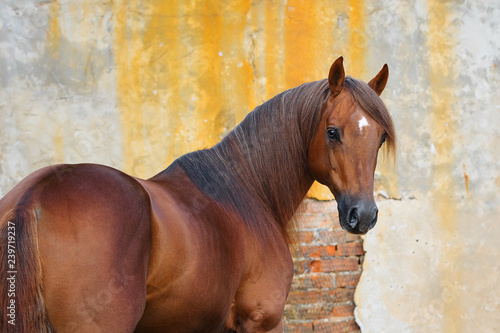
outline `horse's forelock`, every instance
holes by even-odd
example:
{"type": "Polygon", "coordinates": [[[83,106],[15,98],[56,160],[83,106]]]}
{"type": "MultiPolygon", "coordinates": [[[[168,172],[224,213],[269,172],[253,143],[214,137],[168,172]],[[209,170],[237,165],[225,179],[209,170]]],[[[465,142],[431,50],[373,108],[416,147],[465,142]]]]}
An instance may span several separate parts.
{"type": "Polygon", "coordinates": [[[382,100],[373,89],[364,82],[347,76],[345,79],[345,86],[351,93],[353,97],[360,107],[384,129],[387,135],[386,140],[388,151],[394,156],[396,149],[396,135],[394,125],[391,117],[385,105],[382,100]]]}

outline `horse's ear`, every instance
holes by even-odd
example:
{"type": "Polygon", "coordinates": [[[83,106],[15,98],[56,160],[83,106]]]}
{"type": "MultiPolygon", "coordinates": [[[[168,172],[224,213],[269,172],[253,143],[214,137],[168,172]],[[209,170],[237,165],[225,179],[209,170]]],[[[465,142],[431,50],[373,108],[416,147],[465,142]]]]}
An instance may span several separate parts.
{"type": "Polygon", "coordinates": [[[385,87],[388,79],[389,74],[389,70],[387,64],[385,64],[381,70],[368,84],[378,95],[382,95],[381,94],[385,87]]]}
{"type": "Polygon", "coordinates": [[[336,96],[341,92],[344,86],[344,82],[345,74],[343,64],[343,57],[341,56],[333,63],[330,69],[329,74],[329,78],[328,76],[330,90],[331,90],[333,95],[336,96]]]}

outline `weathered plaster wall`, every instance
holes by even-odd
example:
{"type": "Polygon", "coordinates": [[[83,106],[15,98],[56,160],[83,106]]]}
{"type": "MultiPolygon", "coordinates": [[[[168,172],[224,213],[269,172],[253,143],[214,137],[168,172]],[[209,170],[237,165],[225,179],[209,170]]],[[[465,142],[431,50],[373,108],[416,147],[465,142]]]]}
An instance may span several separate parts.
{"type": "MultiPolygon", "coordinates": [[[[68,1],[0,0],[0,196],[36,168],[55,163],[94,162],[110,165],[140,177],[150,177],[184,152],[213,145],[254,107],[284,89],[325,77],[332,60],[343,54],[347,73],[368,81],[387,61],[392,74],[383,97],[394,117],[399,135],[398,164],[382,163],[377,171],[377,191],[380,201],[380,222],[364,239],[366,253],[361,280],[355,295],[358,321],[364,332],[494,332],[500,329],[500,289],[498,285],[500,254],[500,137],[498,130],[500,120],[499,68],[500,62],[500,2],[492,0],[442,0],[288,1],[213,0],[209,1],[68,1]]],[[[315,189],[314,196],[329,198],[322,189],[315,189]]]]}
{"type": "Polygon", "coordinates": [[[401,3],[397,1],[376,1],[371,4],[375,10],[370,18],[374,33],[369,43],[385,43],[386,47],[380,56],[394,62],[391,80],[385,98],[398,124],[400,149],[396,174],[388,173],[390,185],[384,188],[391,197],[403,200],[385,200],[380,203],[380,222],[372,233],[364,237],[366,253],[362,276],[356,292],[358,322],[365,332],[498,332],[500,328],[500,290],[498,286],[500,274],[500,227],[499,223],[500,203],[500,95],[499,74],[500,56],[500,3],[495,1],[418,1],[401,3]]]}

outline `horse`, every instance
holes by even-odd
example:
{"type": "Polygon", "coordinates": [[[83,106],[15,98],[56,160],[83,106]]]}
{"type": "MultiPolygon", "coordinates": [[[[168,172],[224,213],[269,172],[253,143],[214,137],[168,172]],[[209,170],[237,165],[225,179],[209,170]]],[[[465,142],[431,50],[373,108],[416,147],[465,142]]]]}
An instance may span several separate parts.
{"type": "Polygon", "coordinates": [[[2,314],[0,324],[1,332],[249,332],[283,332],[282,317],[293,274],[293,265],[289,248],[293,232],[290,221],[315,180],[329,187],[337,200],[340,224],[348,233],[365,234],[377,222],[377,207],[374,200],[374,173],[380,148],[385,141],[389,151],[395,147],[395,129],[390,115],[380,97],[388,78],[387,64],[368,84],[345,75],[342,56],[331,65],[327,79],[309,83],[284,91],[256,108],[220,142],[211,148],[185,154],[150,179],[139,179],[107,166],[92,164],[58,165],[43,168],[26,177],[0,200],[1,257],[0,270],[2,314]]]}

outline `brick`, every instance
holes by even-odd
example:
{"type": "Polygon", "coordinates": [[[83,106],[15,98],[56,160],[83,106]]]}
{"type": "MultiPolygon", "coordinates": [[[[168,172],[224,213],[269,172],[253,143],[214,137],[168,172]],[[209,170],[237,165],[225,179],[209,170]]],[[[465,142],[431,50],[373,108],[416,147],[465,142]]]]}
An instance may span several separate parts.
{"type": "Polygon", "coordinates": [[[322,261],[320,260],[314,260],[309,263],[310,270],[313,272],[322,272],[322,261]]]}
{"type": "Polygon", "coordinates": [[[298,230],[310,229],[327,228],[333,227],[333,224],[335,220],[335,214],[310,214],[306,213],[304,214],[297,214],[295,224],[298,230]]]}
{"type": "MultiPolygon", "coordinates": [[[[309,305],[313,304],[318,305],[343,305],[339,303],[353,302],[355,289],[337,288],[339,289],[333,288],[328,289],[314,290],[302,290],[305,294],[310,293],[311,295],[307,296],[303,296],[299,294],[294,294],[294,300],[291,300],[292,291],[286,303],[294,306],[302,304],[303,305],[309,305]],[[301,296],[304,298],[297,298],[301,296]],[[304,303],[300,303],[301,300],[304,303]],[[313,303],[307,303],[309,302],[315,302],[313,303]]],[[[307,319],[306,317],[301,319],[307,319]]]]}
{"type": "Polygon", "coordinates": [[[299,230],[294,232],[295,235],[292,234],[293,242],[295,244],[307,244],[311,243],[315,240],[315,236],[313,231],[309,231],[299,230]]]}
{"type": "Polygon", "coordinates": [[[334,288],[335,286],[335,282],[334,276],[333,274],[319,275],[312,275],[312,274],[307,278],[309,279],[311,288],[316,288],[320,289],[329,288],[334,288]]]}
{"type": "Polygon", "coordinates": [[[314,304],[319,302],[321,296],[320,291],[314,290],[291,290],[288,296],[287,301],[288,304],[314,304]]]}
{"type": "Polygon", "coordinates": [[[306,261],[306,271],[308,267],[311,272],[335,272],[354,271],[358,271],[359,267],[359,263],[358,258],[335,257],[333,258],[325,259],[321,259],[306,261]]]}
{"type": "Polygon", "coordinates": [[[357,258],[333,258],[331,259],[327,259],[321,260],[320,267],[321,267],[320,271],[326,272],[330,272],[353,271],[357,271],[358,269],[359,262],[357,258]]]}
{"type": "MultiPolygon", "coordinates": [[[[347,289],[343,288],[337,289],[333,288],[329,289],[325,289],[307,290],[293,290],[289,293],[286,304],[291,306],[306,305],[306,306],[313,305],[317,306],[326,305],[330,306],[337,305],[346,305],[338,303],[352,302],[354,297],[354,289],[347,289]]],[[[310,319],[308,318],[301,318],[304,319],[310,319]]]]}
{"type": "Polygon", "coordinates": [[[335,273],[309,273],[302,275],[295,275],[293,278],[291,290],[295,290],[321,289],[330,288],[335,288],[335,273]]]}
{"type": "Polygon", "coordinates": [[[285,311],[284,315],[287,321],[292,320],[299,320],[310,319],[308,320],[326,319],[332,317],[333,309],[333,305],[329,304],[316,304],[314,305],[305,307],[300,305],[288,305],[285,307],[285,311]]]}
{"type": "Polygon", "coordinates": [[[340,224],[339,218],[337,213],[337,215],[331,220],[331,227],[336,230],[340,230],[339,231],[343,230],[340,224]]]}
{"type": "Polygon", "coordinates": [[[354,295],[355,289],[337,288],[338,289],[326,290],[322,290],[320,296],[320,303],[323,303],[331,305],[339,305],[339,303],[354,302],[354,295]]]}
{"type": "Polygon", "coordinates": [[[338,244],[336,248],[336,255],[339,256],[357,256],[364,255],[363,244],[360,242],[354,242],[356,243],[352,243],[338,244]]]}
{"type": "Polygon", "coordinates": [[[350,234],[343,230],[325,229],[327,230],[322,230],[318,231],[318,242],[322,244],[333,245],[345,243],[359,241],[361,236],[350,234]]]}
{"type": "Polygon", "coordinates": [[[329,245],[326,247],[326,251],[329,256],[334,256],[336,252],[336,246],[329,245]]]}
{"type": "Polygon", "coordinates": [[[298,247],[297,247],[293,250],[292,255],[293,257],[300,258],[313,258],[328,257],[333,256],[334,253],[335,255],[335,249],[330,249],[331,246],[319,245],[303,245],[298,247]]]}
{"type": "Polygon", "coordinates": [[[337,288],[333,293],[333,302],[337,303],[348,302],[353,302],[354,300],[354,289],[337,288]]]}
{"type": "Polygon", "coordinates": [[[305,261],[299,261],[295,260],[293,261],[294,269],[294,274],[301,274],[305,272],[306,268],[308,263],[305,261]]]}
{"type": "Polygon", "coordinates": [[[334,306],[333,311],[333,315],[336,317],[350,317],[354,316],[354,310],[355,306],[352,304],[348,304],[346,305],[338,305],[334,306]]]}
{"type": "Polygon", "coordinates": [[[337,202],[333,200],[331,201],[320,201],[308,199],[305,199],[302,204],[300,211],[304,211],[313,214],[319,214],[327,212],[336,213],[337,213],[337,202]]]}
{"type": "Polygon", "coordinates": [[[360,329],[354,320],[350,320],[346,321],[339,321],[319,322],[314,322],[313,327],[314,332],[331,333],[341,333],[358,332],[360,329]]]}
{"type": "Polygon", "coordinates": [[[314,333],[312,323],[289,323],[285,321],[284,320],[283,327],[283,333],[314,333]]]}
{"type": "Polygon", "coordinates": [[[356,287],[359,281],[360,277],[360,273],[350,273],[346,274],[340,274],[336,276],[336,284],[338,288],[345,287],[356,287]]]}

